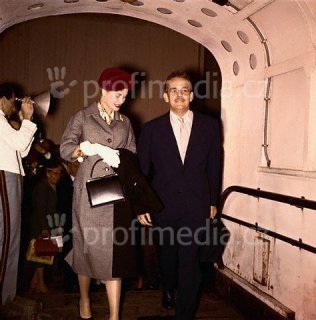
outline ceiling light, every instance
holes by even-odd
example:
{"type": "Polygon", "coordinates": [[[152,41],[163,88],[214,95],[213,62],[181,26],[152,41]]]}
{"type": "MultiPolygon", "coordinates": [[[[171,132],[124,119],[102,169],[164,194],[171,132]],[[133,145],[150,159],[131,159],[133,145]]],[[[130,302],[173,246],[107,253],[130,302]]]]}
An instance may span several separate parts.
{"type": "Polygon", "coordinates": [[[199,22],[195,20],[188,20],[188,23],[193,26],[196,27],[202,27],[202,24],[199,22]]]}
{"type": "Polygon", "coordinates": [[[226,5],[229,1],[230,0],[212,0],[213,3],[214,1],[214,3],[219,5],[222,6],[226,5]]]}
{"type": "Polygon", "coordinates": [[[157,9],[160,13],[167,14],[172,14],[172,11],[166,8],[157,8],[157,9]]]}
{"type": "Polygon", "coordinates": [[[210,9],[206,8],[202,8],[201,11],[206,15],[212,17],[216,17],[217,15],[217,13],[210,9]]]}
{"type": "Polygon", "coordinates": [[[41,8],[45,5],[42,3],[39,3],[31,5],[28,7],[28,10],[36,10],[41,8]]]}

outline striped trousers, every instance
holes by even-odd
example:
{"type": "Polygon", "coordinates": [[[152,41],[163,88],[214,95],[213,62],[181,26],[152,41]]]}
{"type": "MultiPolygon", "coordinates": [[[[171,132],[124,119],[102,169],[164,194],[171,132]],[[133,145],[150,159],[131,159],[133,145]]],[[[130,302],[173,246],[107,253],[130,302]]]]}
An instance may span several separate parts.
{"type": "Polygon", "coordinates": [[[20,240],[21,218],[21,202],[22,182],[21,175],[1,170],[0,171],[0,252],[0,293],[2,306],[10,302],[14,299],[16,293],[18,265],[19,258],[20,240]]]}

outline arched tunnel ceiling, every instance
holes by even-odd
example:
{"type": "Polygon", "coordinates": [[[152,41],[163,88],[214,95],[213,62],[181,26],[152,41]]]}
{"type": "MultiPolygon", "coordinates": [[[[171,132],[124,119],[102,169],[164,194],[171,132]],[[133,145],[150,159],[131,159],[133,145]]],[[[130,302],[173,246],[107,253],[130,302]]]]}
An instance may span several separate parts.
{"type": "MultiPolygon", "coordinates": [[[[316,1],[312,0],[231,0],[224,6],[218,5],[215,0],[108,0],[0,0],[0,32],[13,25],[24,21],[41,17],[64,14],[81,13],[109,13],[129,16],[150,21],[167,27],[183,34],[202,44],[212,52],[219,64],[224,78],[231,79],[241,83],[249,77],[253,79],[263,77],[264,70],[269,64],[262,41],[267,34],[274,38],[274,43],[278,43],[278,37],[283,41],[286,48],[288,42],[287,38],[277,26],[283,20],[282,28],[291,28],[293,21],[299,25],[290,33],[293,38],[290,44],[298,38],[302,42],[302,28],[307,29],[309,34],[305,36],[311,47],[307,52],[312,51],[312,45],[309,39],[315,38],[316,1]],[[270,13],[275,13],[274,21],[269,20],[269,16],[259,13],[268,12],[270,7],[270,13]],[[271,28],[271,33],[263,28],[271,28]]],[[[306,45],[296,47],[296,49],[303,48],[306,52],[306,45]]]]}

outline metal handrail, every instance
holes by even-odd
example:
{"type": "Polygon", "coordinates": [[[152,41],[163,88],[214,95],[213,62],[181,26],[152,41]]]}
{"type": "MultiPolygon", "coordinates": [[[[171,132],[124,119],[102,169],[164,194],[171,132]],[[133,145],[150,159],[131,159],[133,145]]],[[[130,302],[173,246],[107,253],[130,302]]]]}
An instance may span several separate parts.
{"type": "Polygon", "coordinates": [[[230,186],[223,192],[220,198],[219,210],[221,218],[225,219],[244,226],[249,228],[280,240],[310,252],[316,253],[316,247],[310,245],[303,242],[301,238],[298,240],[291,238],[273,231],[259,226],[258,223],[253,224],[233,217],[227,215],[222,213],[225,203],[230,194],[234,192],[245,194],[258,198],[263,198],[274,201],[288,204],[302,209],[306,208],[316,210],[316,201],[308,200],[303,197],[299,198],[271,192],[264,191],[259,189],[255,189],[239,186],[230,186]]]}

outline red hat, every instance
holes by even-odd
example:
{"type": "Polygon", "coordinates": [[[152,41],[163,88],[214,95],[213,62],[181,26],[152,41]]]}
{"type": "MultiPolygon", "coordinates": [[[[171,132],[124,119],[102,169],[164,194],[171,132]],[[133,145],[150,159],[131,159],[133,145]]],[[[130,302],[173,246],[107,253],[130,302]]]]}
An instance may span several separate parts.
{"type": "Polygon", "coordinates": [[[125,89],[131,90],[133,83],[131,74],[128,73],[121,69],[117,68],[106,68],[102,73],[99,78],[98,83],[100,87],[109,91],[119,91],[125,89]]]}

